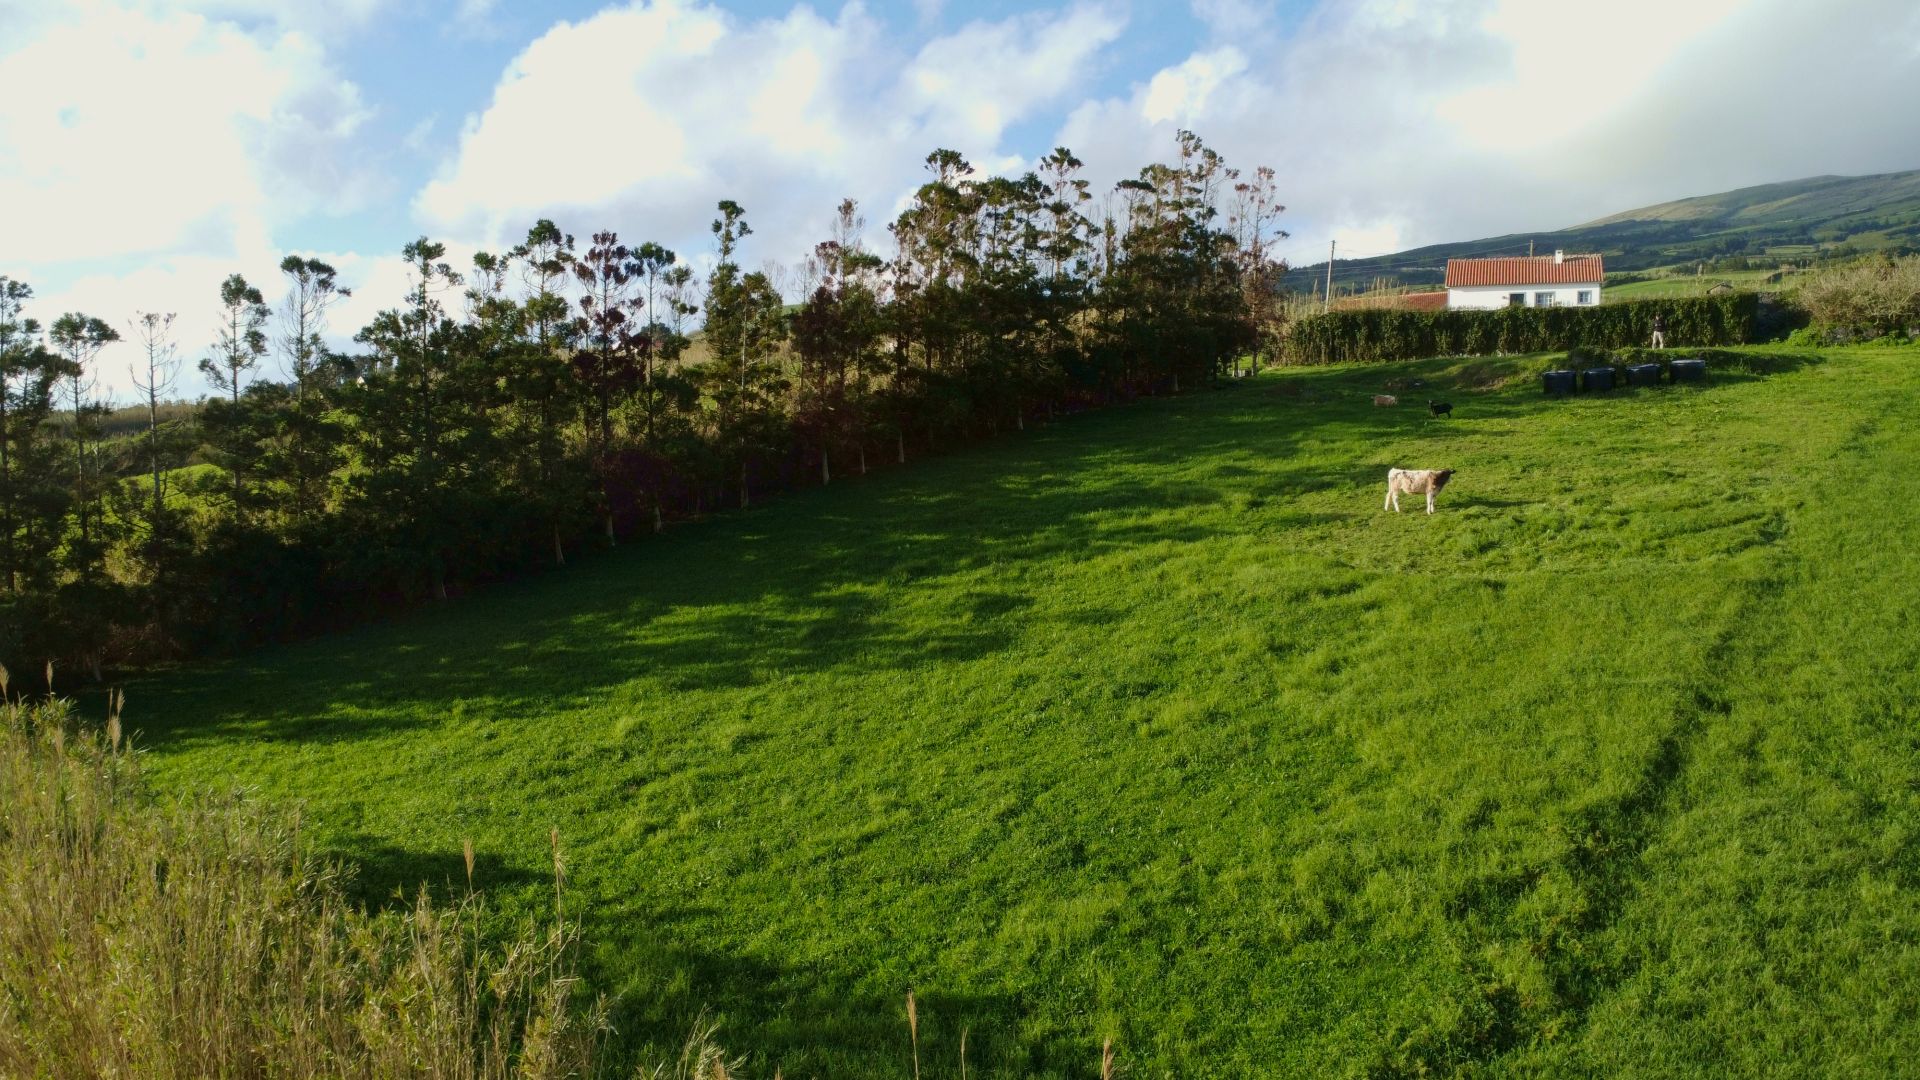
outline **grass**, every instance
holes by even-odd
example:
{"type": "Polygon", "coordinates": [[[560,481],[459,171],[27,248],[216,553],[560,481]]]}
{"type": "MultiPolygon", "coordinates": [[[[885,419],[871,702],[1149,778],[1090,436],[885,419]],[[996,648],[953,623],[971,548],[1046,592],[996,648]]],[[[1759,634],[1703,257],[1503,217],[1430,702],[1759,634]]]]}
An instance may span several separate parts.
{"type": "MultiPolygon", "coordinates": [[[[493,925],[479,893],[439,907],[422,895],[399,911],[369,914],[350,900],[337,864],[313,858],[294,818],[240,800],[157,800],[143,783],[137,754],[128,751],[116,711],[101,731],[75,727],[67,702],[12,699],[0,670],[0,909],[0,1076],[330,1077],[347,1075],[529,1080],[589,1075],[605,1030],[603,1007],[578,1000],[570,931],[561,923],[515,929],[493,925]]],[[[698,1029],[689,1045],[710,1057],[717,1052],[698,1029]]]]}
{"type": "Polygon", "coordinates": [[[1920,611],[1920,370],[1889,350],[1761,351],[1705,386],[1548,401],[1536,389],[1551,356],[1276,372],[1226,389],[1111,410],[708,523],[386,625],[133,685],[128,706],[159,782],[177,790],[242,787],[305,806],[309,828],[358,866],[367,897],[462,882],[462,838],[475,839],[480,884],[530,914],[552,905],[550,828],[568,850],[567,917],[583,926],[594,987],[623,994],[613,1020],[632,1053],[670,1053],[703,1007],[760,1076],[958,1076],[963,1032],[969,1076],[1089,1076],[1107,1038],[1130,1075],[1889,1075],[1920,1056],[1920,736],[1915,725],[1920,611]],[[1435,517],[1379,510],[1388,466],[1458,468],[1435,517]],[[1452,400],[1454,421],[1368,403],[1382,389],[1452,400]],[[911,1041],[901,1001],[918,996],[911,1041]]]}
{"type": "Polygon", "coordinates": [[[1720,271],[1696,276],[1693,272],[1679,273],[1616,285],[1608,284],[1603,288],[1603,299],[1608,303],[1650,299],[1696,297],[1705,296],[1712,287],[1724,283],[1737,289],[1774,291],[1798,285],[1798,274],[1789,274],[1784,280],[1785,284],[1769,281],[1780,272],[1772,270],[1720,271]]]}

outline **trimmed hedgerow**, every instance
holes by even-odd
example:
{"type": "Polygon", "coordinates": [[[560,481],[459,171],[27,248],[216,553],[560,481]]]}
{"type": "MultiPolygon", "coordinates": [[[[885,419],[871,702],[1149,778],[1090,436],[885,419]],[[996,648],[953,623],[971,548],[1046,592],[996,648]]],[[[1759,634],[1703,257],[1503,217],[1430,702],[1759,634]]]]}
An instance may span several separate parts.
{"type": "Polygon", "coordinates": [[[1488,311],[1456,310],[1424,312],[1393,310],[1349,310],[1311,316],[1292,324],[1283,347],[1282,360],[1294,364],[1397,361],[1435,356],[1558,351],[1583,346],[1612,349],[1647,344],[1655,314],[1665,317],[1667,345],[1692,347],[1746,344],[1752,339],[1759,305],[1757,293],[1737,293],[1719,297],[1655,299],[1590,307],[1508,308],[1488,311]]]}

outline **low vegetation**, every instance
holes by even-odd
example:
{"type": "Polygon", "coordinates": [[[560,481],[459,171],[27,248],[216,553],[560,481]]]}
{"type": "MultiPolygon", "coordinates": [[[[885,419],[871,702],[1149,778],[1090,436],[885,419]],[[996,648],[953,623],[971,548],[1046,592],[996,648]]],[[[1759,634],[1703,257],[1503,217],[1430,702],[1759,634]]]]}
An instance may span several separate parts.
{"type": "Polygon", "coordinates": [[[1705,269],[1696,273],[1696,268],[1682,266],[1667,272],[1644,274],[1609,275],[1601,297],[1604,303],[1615,303],[1647,299],[1697,297],[1713,295],[1715,289],[1777,293],[1794,289],[1802,271],[1781,269],[1725,270],[1705,269]]]}
{"type": "Polygon", "coordinates": [[[481,852],[474,877],[507,920],[552,911],[550,828],[568,839],[566,911],[590,944],[582,973],[610,993],[621,1053],[672,1055],[706,1007],[760,1075],[894,1077],[970,1076],[1085,1076],[1105,1039],[1132,1075],[1893,1075],[1920,1056],[1920,756],[1912,708],[1920,696],[1920,548],[1920,431],[1902,421],[1920,397],[1920,369],[1895,350],[1760,348],[1716,356],[1709,384],[1548,400],[1537,379],[1558,354],[1287,370],[1202,393],[1065,418],[1025,435],[795,498],[380,625],[133,685],[152,776],[167,791],[244,788],[273,804],[301,805],[314,842],[354,865],[362,896],[464,888],[463,839],[481,852]],[[1379,510],[1388,466],[1457,468],[1434,517],[1379,510]],[[1425,397],[1453,402],[1452,420],[1429,418],[1425,397]]]}
{"type": "Polygon", "coordinates": [[[606,1035],[605,1009],[586,996],[574,971],[573,930],[557,903],[539,925],[505,927],[471,886],[453,900],[433,903],[423,890],[371,914],[349,898],[350,881],[335,861],[316,858],[296,816],[242,799],[156,798],[146,787],[139,758],[122,732],[117,702],[105,728],[77,725],[67,702],[10,699],[0,672],[0,911],[0,1075],[86,1076],[559,1078],[592,1075],[606,1035]]]}
{"type": "Polygon", "coordinates": [[[1491,311],[1469,310],[1418,311],[1383,309],[1338,310],[1297,320],[1288,326],[1280,355],[1285,363],[1300,364],[1402,361],[1438,355],[1459,356],[1564,350],[1578,346],[1616,348],[1646,344],[1656,315],[1665,318],[1669,342],[1697,347],[1742,344],[1755,340],[1762,305],[1752,292],[1711,297],[1653,300],[1588,307],[1509,307],[1491,311]]]}
{"type": "Polygon", "coordinates": [[[1873,257],[1809,273],[1799,294],[1817,330],[1844,340],[1869,339],[1890,336],[1905,338],[1920,337],[1920,254],[1901,257],[1873,257]]]}

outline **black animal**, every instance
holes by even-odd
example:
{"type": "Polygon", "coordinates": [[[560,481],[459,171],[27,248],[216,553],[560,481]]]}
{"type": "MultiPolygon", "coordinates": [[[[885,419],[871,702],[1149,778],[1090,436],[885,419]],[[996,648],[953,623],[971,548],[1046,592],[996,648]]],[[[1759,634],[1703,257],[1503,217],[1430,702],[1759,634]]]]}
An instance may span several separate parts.
{"type": "Polygon", "coordinates": [[[1428,404],[1432,417],[1450,416],[1452,410],[1452,406],[1449,402],[1429,400],[1428,404]]]}

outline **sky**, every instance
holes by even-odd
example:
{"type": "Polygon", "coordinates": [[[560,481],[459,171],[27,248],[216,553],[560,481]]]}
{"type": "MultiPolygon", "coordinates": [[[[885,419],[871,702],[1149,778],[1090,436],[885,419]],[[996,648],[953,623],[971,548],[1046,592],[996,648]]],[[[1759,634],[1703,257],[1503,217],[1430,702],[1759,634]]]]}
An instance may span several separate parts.
{"type": "MultiPolygon", "coordinates": [[[[598,230],[664,243],[698,267],[710,260],[713,204],[740,201],[753,228],[742,262],[793,266],[827,232],[840,199],[857,199],[878,245],[936,147],[958,149],[983,172],[1019,173],[1057,145],[1072,148],[1100,189],[1169,154],[1177,129],[1192,129],[1240,169],[1275,168],[1292,262],[1319,262],[1332,239],[1355,257],[1495,234],[1558,229],[1644,204],[1772,181],[1920,168],[1920,8],[1909,0],[1290,0],[789,2],[785,0],[324,0],[0,0],[0,273],[34,287],[29,313],[45,322],[74,309],[124,327],[139,311],[175,312],[185,397],[203,389],[190,368],[213,340],[220,281],[237,271],[277,299],[285,253],[325,258],[354,292],[330,317],[337,344],[402,295],[401,247],[422,234],[445,242],[455,262],[513,245],[542,216],[584,240],[598,230]]],[[[124,343],[103,354],[102,389],[124,398],[133,349],[124,343]]]]}

